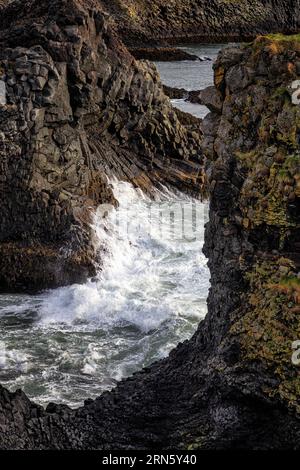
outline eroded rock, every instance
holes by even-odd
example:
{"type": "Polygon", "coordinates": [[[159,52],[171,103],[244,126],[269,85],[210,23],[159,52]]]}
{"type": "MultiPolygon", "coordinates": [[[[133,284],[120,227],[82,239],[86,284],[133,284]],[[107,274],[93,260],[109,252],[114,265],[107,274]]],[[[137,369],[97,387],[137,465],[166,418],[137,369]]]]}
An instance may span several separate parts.
{"type": "Polygon", "coordinates": [[[170,3],[163,0],[101,0],[102,5],[110,12],[113,21],[122,38],[127,45],[134,47],[179,43],[184,41],[189,42],[225,42],[252,38],[259,34],[270,32],[279,32],[292,33],[298,31],[300,22],[299,11],[299,2],[290,0],[279,0],[275,2],[260,0],[243,0],[235,1],[213,0],[174,0],[170,3]]]}
{"type": "Polygon", "coordinates": [[[113,176],[131,182],[151,194],[154,185],[168,184],[200,196],[204,180],[202,159],[200,149],[200,131],[192,133],[181,124],[163,91],[156,68],[150,62],[136,62],[109,27],[107,16],[97,1],[57,0],[53,2],[33,0],[20,1],[15,0],[2,11],[0,23],[0,63],[2,90],[0,112],[1,145],[0,150],[0,290],[39,289],[81,281],[94,274],[100,258],[94,243],[91,225],[95,209],[102,203],[116,203],[107,178],[113,176]],[[193,164],[184,166],[180,163],[193,157],[193,164]]]}
{"type": "Polygon", "coordinates": [[[0,387],[0,448],[71,449],[153,449],[157,450],[182,449],[300,449],[299,396],[299,366],[291,359],[294,352],[292,343],[300,338],[299,307],[300,227],[299,182],[299,105],[293,104],[288,89],[296,74],[295,64],[300,58],[299,38],[274,38],[261,38],[252,45],[238,49],[232,54],[235,59],[231,64],[228,51],[222,52],[215,67],[215,78],[222,77],[217,88],[224,106],[208,115],[203,121],[204,141],[203,148],[211,160],[207,171],[211,196],[210,219],[206,229],[205,252],[209,259],[212,281],[208,304],[208,314],[191,340],[179,345],[167,358],[120,382],[116,388],[93,401],[89,400],[78,411],[52,404],[45,411],[32,403],[20,392],[12,394],[0,387]],[[254,71],[253,79],[245,89],[244,83],[234,92],[223,85],[238,55],[241,63],[254,71]],[[263,61],[268,71],[271,62],[274,70],[262,78],[260,72],[263,61]],[[289,125],[284,125],[283,114],[287,117],[289,125]]]}

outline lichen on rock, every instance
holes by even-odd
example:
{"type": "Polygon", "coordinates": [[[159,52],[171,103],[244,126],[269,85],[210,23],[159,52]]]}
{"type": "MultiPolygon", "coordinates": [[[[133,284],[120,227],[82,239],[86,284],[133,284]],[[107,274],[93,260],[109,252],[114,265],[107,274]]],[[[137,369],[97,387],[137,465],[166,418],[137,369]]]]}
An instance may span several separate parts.
{"type": "MultiPolygon", "coordinates": [[[[292,362],[293,342],[300,339],[299,308],[299,269],[300,263],[298,185],[298,147],[288,139],[278,138],[280,128],[283,132],[281,116],[284,105],[289,116],[295,116],[292,99],[277,90],[286,88],[295,77],[293,64],[298,64],[299,52],[289,45],[281,49],[269,48],[270,38],[260,39],[253,44],[224,50],[220,55],[215,68],[216,92],[222,101],[203,121],[203,151],[210,160],[207,169],[211,198],[209,222],[206,227],[205,248],[211,272],[211,286],[208,302],[208,314],[190,340],[178,345],[169,356],[118,384],[115,389],[93,400],[88,400],[82,408],[74,410],[50,403],[46,410],[30,402],[22,392],[10,393],[0,387],[0,448],[67,449],[153,449],[157,450],[214,449],[300,449],[299,402],[299,368],[292,362]],[[274,190],[276,195],[276,208],[273,204],[274,190]],[[265,200],[269,211],[263,211],[265,200]],[[295,200],[290,194],[295,191],[295,200]]],[[[206,95],[211,102],[212,89],[206,95]]]]}
{"type": "MultiPolygon", "coordinates": [[[[241,348],[241,359],[246,367],[262,367],[264,376],[273,377],[273,384],[261,386],[264,393],[293,409],[295,413],[299,411],[299,372],[292,362],[292,345],[300,336],[298,285],[298,276],[300,265],[300,209],[299,188],[300,160],[300,106],[294,104],[291,95],[292,85],[298,76],[300,54],[298,37],[271,36],[260,37],[251,45],[240,47],[232,57],[239,56],[239,64],[235,60],[230,61],[230,51],[221,54],[216,65],[216,87],[223,96],[224,102],[221,115],[216,112],[207,119],[218,127],[214,140],[204,147],[204,153],[214,154],[211,169],[210,183],[212,188],[212,210],[219,218],[218,225],[235,234],[237,245],[236,256],[232,251],[232,262],[244,286],[239,305],[232,313],[230,334],[226,337],[226,342],[230,341],[230,335],[235,336],[241,348]]],[[[215,263],[210,262],[214,281],[214,269],[218,269],[215,263]]],[[[211,242],[207,241],[207,253],[211,253],[211,242]]],[[[211,237],[216,232],[207,230],[211,237]]]]}

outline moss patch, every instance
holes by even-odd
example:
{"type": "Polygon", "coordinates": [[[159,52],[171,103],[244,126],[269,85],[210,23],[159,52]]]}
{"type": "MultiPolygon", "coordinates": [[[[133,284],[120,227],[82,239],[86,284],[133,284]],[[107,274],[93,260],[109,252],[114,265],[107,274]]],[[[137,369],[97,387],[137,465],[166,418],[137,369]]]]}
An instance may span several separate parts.
{"type": "Polygon", "coordinates": [[[232,328],[232,333],[240,335],[244,359],[248,361],[263,362],[267,365],[278,380],[278,385],[273,389],[264,390],[268,395],[280,397],[288,402],[289,406],[296,408],[300,413],[300,369],[292,364],[293,342],[300,339],[300,281],[296,275],[295,268],[291,260],[281,257],[257,262],[247,276],[250,286],[250,293],[247,300],[245,314],[232,328]]]}

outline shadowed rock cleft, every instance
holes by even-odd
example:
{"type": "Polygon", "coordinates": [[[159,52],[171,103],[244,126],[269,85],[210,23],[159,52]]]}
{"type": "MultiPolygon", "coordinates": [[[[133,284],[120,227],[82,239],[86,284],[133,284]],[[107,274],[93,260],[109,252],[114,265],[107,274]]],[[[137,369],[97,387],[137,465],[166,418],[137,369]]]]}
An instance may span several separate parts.
{"type": "Polygon", "coordinates": [[[167,358],[119,383],[115,389],[75,410],[52,404],[45,410],[29,401],[22,392],[10,393],[0,387],[0,448],[67,449],[211,449],[300,449],[299,404],[299,369],[292,362],[292,341],[299,340],[299,269],[300,263],[298,198],[299,194],[299,146],[298,141],[300,108],[292,103],[290,84],[296,78],[300,52],[298,38],[260,37],[253,44],[225,50],[220,54],[215,67],[215,89],[210,89],[203,94],[212,111],[203,121],[203,152],[210,160],[207,167],[211,198],[210,219],[206,229],[205,249],[211,272],[211,287],[208,302],[208,314],[191,340],[178,345],[167,358]]]}

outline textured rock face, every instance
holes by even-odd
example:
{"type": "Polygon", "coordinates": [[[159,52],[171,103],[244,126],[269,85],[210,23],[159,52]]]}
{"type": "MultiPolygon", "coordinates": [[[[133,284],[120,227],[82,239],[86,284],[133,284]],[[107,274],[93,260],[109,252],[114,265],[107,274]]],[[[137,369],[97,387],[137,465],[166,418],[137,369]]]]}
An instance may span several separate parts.
{"type": "Polygon", "coordinates": [[[150,193],[153,186],[162,182],[200,194],[204,177],[201,170],[200,137],[199,133],[186,130],[179,121],[162,89],[156,69],[149,62],[137,63],[107,26],[107,18],[96,1],[57,0],[53,2],[29,0],[23,1],[5,2],[0,21],[0,289],[6,290],[33,289],[56,286],[82,280],[95,273],[95,263],[97,252],[91,227],[93,212],[100,203],[116,204],[106,176],[129,180],[150,193]]]}
{"type": "Polygon", "coordinates": [[[290,32],[295,32],[299,29],[300,21],[300,16],[299,0],[228,0],[174,0],[167,2],[163,0],[101,0],[102,5],[112,14],[119,31],[125,43],[131,46],[141,47],[141,40],[145,45],[151,42],[160,44],[163,39],[170,43],[185,40],[198,40],[213,41],[253,37],[257,34],[275,31],[290,32]]]}
{"type": "Polygon", "coordinates": [[[215,161],[208,171],[211,190],[211,208],[210,223],[206,233],[206,252],[210,259],[213,289],[209,298],[209,308],[224,321],[224,307],[230,313],[231,333],[225,344],[230,342],[234,336],[240,352],[232,352],[234,361],[240,366],[239,356],[243,361],[244,367],[252,367],[256,364],[261,372],[259,393],[263,392],[296,415],[299,411],[300,399],[300,388],[299,370],[292,362],[292,343],[300,338],[299,310],[300,198],[299,186],[300,164],[300,83],[299,79],[300,36],[269,35],[256,40],[251,48],[229,49],[221,55],[215,67],[216,92],[201,96],[207,99],[205,104],[213,111],[203,123],[203,130],[207,136],[203,145],[205,154],[215,161]],[[221,97],[222,107],[216,106],[221,97]],[[226,266],[221,262],[226,257],[226,266]]]}
{"type": "Polygon", "coordinates": [[[289,86],[297,76],[300,55],[299,38],[260,38],[251,46],[225,50],[219,57],[215,71],[215,90],[209,89],[202,97],[213,111],[202,123],[205,134],[204,151],[212,159],[208,170],[211,194],[210,220],[206,230],[205,252],[208,256],[212,277],[208,314],[191,340],[180,345],[164,360],[120,383],[117,388],[75,411],[50,404],[46,411],[34,405],[20,392],[12,395],[0,388],[0,447],[5,448],[73,448],[124,449],[128,448],[167,449],[175,448],[228,449],[300,449],[299,394],[299,370],[292,362],[292,341],[299,339],[299,224],[299,105],[293,103],[300,92],[289,86]]]}

